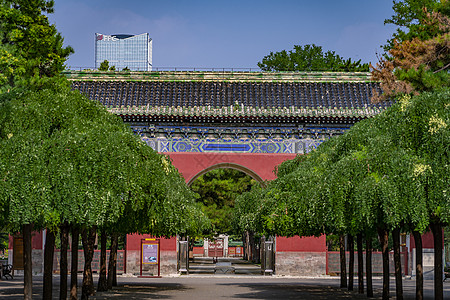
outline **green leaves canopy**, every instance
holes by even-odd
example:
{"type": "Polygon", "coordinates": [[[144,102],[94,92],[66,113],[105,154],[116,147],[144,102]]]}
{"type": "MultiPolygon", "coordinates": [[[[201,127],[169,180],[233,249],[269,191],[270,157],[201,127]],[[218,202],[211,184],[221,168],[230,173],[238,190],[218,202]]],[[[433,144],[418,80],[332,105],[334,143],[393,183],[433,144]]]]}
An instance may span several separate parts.
{"type": "Polygon", "coordinates": [[[322,71],[347,72],[369,72],[369,65],[364,63],[362,64],[360,60],[353,62],[350,58],[346,60],[332,51],[323,52],[322,47],[312,44],[303,46],[299,45],[295,45],[293,50],[288,51],[284,50],[277,52],[270,52],[270,54],[264,57],[261,62],[258,62],[258,67],[265,71],[322,71]]]}
{"type": "Polygon", "coordinates": [[[427,13],[435,11],[443,14],[444,15],[450,16],[450,2],[446,0],[393,0],[393,7],[394,15],[384,21],[385,24],[390,24],[398,26],[397,30],[393,35],[392,39],[388,40],[388,44],[384,46],[385,51],[392,49],[394,45],[394,40],[401,44],[404,41],[409,41],[417,38],[423,41],[430,39],[442,33],[438,26],[435,24],[424,22],[427,18],[427,13]]]}
{"type": "Polygon", "coordinates": [[[195,208],[193,195],[189,193],[185,184],[170,162],[147,146],[124,125],[121,119],[107,112],[104,108],[76,92],[72,92],[63,86],[20,94],[15,91],[1,95],[0,134],[0,199],[3,211],[3,224],[8,223],[13,230],[19,229],[20,225],[33,223],[40,227],[56,227],[62,222],[87,226],[120,226],[119,221],[136,224],[140,227],[125,226],[128,230],[143,231],[160,235],[169,235],[203,227],[205,220],[200,211],[195,208]],[[126,210],[128,219],[121,218],[126,210]],[[145,216],[140,220],[133,220],[140,216],[145,216]],[[194,218],[196,212],[200,217],[194,218]]]}
{"type": "Polygon", "coordinates": [[[41,86],[51,79],[58,78],[60,74],[64,69],[64,64],[68,56],[75,51],[70,47],[63,47],[63,39],[56,29],[55,25],[50,25],[47,17],[45,14],[53,12],[54,1],[40,0],[33,1],[25,0],[0,0],[0,7],[0,84],[3,85],[7,84],[11,86],[16,85],[25,85],[29,88],[33,85],[41,86]]]}
{"type": "MultiPolygon", "coordinates": [[[[450,221],[450,199],[448,193],[449,181],[450,133],[448,129],[450,122],[450,90],[446,88],[411,98],[407,96],[378,116],[357,123],[345,134],[322,143],[316,150],[304,157],[283,163],[280,167],[278,174],[279,178],[271,182],[263,192],[256,192],[254,196],[242,195],[241,199],[260,198],[257,212],[271,207],[265,214],[253,214],[256,219],[245,222],[251,224],[263,224],[262,228],[253,226],[263,233],[286,235],[316,235],[326,233],[356,233],[370,231],[376,228],[392,228],[403,227],[424,232],[431,221],[446,224],[450,221]]],[[[256,210],[249,207],[240,216],[245,219],[256,210]]]]}

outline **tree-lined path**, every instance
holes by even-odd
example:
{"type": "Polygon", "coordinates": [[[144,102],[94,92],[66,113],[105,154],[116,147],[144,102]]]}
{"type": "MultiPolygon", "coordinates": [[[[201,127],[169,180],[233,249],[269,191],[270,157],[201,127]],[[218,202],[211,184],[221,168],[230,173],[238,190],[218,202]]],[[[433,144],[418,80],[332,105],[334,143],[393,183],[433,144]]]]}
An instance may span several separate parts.
{"type": "MultiPolygon", "coordinates": [[[[179,277],[170,277],[155,279],[128,277],[119,277],[117,287],[107,292],[99,292],[90,299],[130,300],[135,299],[220,299],[303,299],[367,299],[365,296],[339,288],[339,278],[322,277],[317,278],[279,277],[229,276],[217,276],[213,277],[197,276],[183,276],[179,277]]],[[[0,298],[7,300],[23,299],[23,281],[19,279],[12,281],[0,281],[0,298]]],[[[414,280],[404,280],[404,299],[415,299],[415,294],[414,280]]],[[[424,299],[434,299],[432,280],[424,280],[424,299]]],[[[382,278],[374,278],[374,299],[381,299],[382,285],[382,278]]],[[[34,280],[33,295],[39,296],[42,290],[42,280],[39,276],[34,280]]],[[[450,282],[444,282],[444,299],[450,298],[450,282]]],[[[59,280],[55,277],[54,290],[59,289],[59,280]]],[[[391,284],[392,294],[394,294],[395,285],[392,277],[391,284]]],[[[55,291],[53,299],[58,299],[55,291]]],[[[93,281],[98,281],[96,276],[93,281]]],[[[81,276],[79,278],[81,284],[81,276]]]]}

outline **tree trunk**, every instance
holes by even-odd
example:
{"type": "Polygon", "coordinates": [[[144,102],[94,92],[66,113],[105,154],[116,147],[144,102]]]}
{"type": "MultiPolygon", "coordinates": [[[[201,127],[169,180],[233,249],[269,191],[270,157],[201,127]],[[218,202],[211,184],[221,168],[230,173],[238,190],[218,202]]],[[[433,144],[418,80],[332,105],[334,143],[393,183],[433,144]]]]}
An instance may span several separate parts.
{"type": "Polygon", "coordinates": [[[24,300],[32,300],[32,256],[32,230],[33,224],[26,224],[22,226],[23,240],[24,262],[24,300]]]}
{"type": "Polygon", "coordinates": [[[248,251],[247,247],[248,245],[247,240],[247,236],[248,232],[246,230],[245,233],[242,234],[243,248],[243,259],[248,261],[248,251]]]}
{"type": "Polygon", "coordinates": [[[113,268],[113,286],[117,286],[117,249],[116,247],[116,252],[114,256],[116,260],[114,263],[113,268]]]}
{"type": "Polygon", "coordinates": [[[72,235],[71,256],[71,284],[70,299],[72,300],[76,300],[78,299],[77,294],[78,278],[77,280],[78,268],[78,254],[79,234],[79,230],[76,226],[72,226],[72,235]]]}
{"type": "Polygon", "coordinates": [[[349,234],[347,237],[347,241],[349,254],[349,273],[348,271],[349,276],[348,281],[348,289],[349,291],[353,291],[354,275],[354,238],[353,236],[349,234]]]}
{"type": "Polygon", "coordinates": [[[47,228],[46,235],[44,253],[44,264],[43,287],[43,300],[52,300],[52,291],[53,287],[52,283],[53,267],[53,261],[55,242],[55,233],[47,228]]]}
{"type": "Polygon", "coordinates": [[[387,230],[385,229],[380,229],[379,227],[378,232],[379,238],[382,249],[383,271],[383,288],[382,299],[389,299],[389,255],[388,240],[389,234],[387,230]]]}
{"type": "Polygon", "coordinates": [[[68,263],[68,259],[67,255],[69,238],[69,228],[67,223],[65,223],[60,226],[60,238],[61,242],[60,259],[60,295],[59,300],[63,300],[67,299],[67,291],[68,263]]]}
{"type": "Polygon", "coordinates": [[[400,230],[401,229],[397,228],[393,230],[392,235],[393,239],[394,255],[395,275],[396,283],[396,299],[398,300],[402,300],[403,298],[402,277],[401,262],[400,251],[400,230]]]}
{"type": "Polygon", "coordinates": [[[243,248],[243,258],[244,260],[248,260],[247,249],[247,233],[246,231],[242,234],[243,248]]]}
{"type": "Polygon", "coordinates": [[[342,288],[346,288],[347,286],[347,281],[346,266],[345,247],[345,239],[344,235],[340,235],[339,237],[340,249],[340,287],[342,288]]]}
{"type": "Polygon", "coordinates": [[[114,249],[114,256],[113,271],[112,284],[113,286],[117,286],[117,266],[118,248],[118,235],[115,235],[116,242],[115,243],[116,245],[114,249]]]}
{"type": "Polygon", "coordinates": [[[108,290],[106,274],[107,273],[106,266],[106,257],[107,253],[106,252],[107,236],[105,230],[101,230],[101,246],[100,267],[100,273],[98,283],[97,291],[106,291],[108,290]]]}
{"type": "MultiPolygon", "coordinates": [[[[118,247],[116,246],[114,250],[114,256],[113,271],[112,278],[112,286],[117,287],[117,259],[118,247]]],[[[116,244],[118,244],[117,242],[116,244]]]]}
{"type": "Polygon", "coordinates": [[[116,258],[118,243],[118,238],[116,233],[113,233],[111,237],[111,243],[110,256],[108,268],[107,279],[107,285],[108,289],[112,289],[114,281],[113,279],[114,275],[114,270],[116,262],[116,258]]]}
{"type": "Polygon", "coordinates": [[[364,280],[363,275],[364,277],[363,260],[363,241],[362,234],[358,232],[357,237],[357,247],[358,267],[358,293],[363,294],[364,294],[364,280]]]}
{"type": "Polygon", "coordinates": [[[255,263],[255,249],[254,234],[255,233],[251,232],[249,234],[249,261],[255,263]]]}
{"type": "Polygon", "coordinates": [[[370,236],[366,236],[366,272],[367,292],[367,297],[373,297],[372,273],[372,237],[370,236]]]}
{"type": "Polygon", "coordinates": [[[434,242],[434,281],[435,299],[440,300],[444,299],[443,294],[443,248],[443,236],[442,225],[438,223],[430,223],[430,227],[433,234],[434,242]]]}
{"type": "Polygon", "coordinates": [[[417,231],[413,231],[413,234],[416,247],[416,262],[415,260],[416,268],[416,299],[419,300],[423,300],[423,263],[422,238],[420,232],[417,231]]]}
{"type": "Polygon", "coordinates": [[[92,269],[91,265],[93,257],[94,251],[94,246],[96,235],[96,230],[95,226],[88,229],[84,229],[82,233],[82,238],[84,254],[85,262],[83,274],[82,294],[81,297],[82,300],[87,300],[89,296],[94,295],[95,291],[92,274],[92,269]]]}

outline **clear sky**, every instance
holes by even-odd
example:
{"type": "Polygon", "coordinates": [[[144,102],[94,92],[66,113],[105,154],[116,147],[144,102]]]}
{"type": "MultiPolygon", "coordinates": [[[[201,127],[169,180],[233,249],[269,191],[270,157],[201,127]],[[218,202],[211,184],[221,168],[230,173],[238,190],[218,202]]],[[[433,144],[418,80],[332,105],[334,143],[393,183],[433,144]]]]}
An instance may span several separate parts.
{"type": "Polygon", "coordinates": [[[381,52],[380,46],[385,44],[395,30],[395,26],[383,24],[385,19],[392,16],[392,0],[228,0],[224,1],[214,0],[55,0],[55,13],[48,17],[65,39],[65,44],[73,47],[75,51],[66,64],[72,68],[94,68],[94,49],[95,33],[112,34],[139,34],[148,32],[153,40],[153,67],[242,68],[255,68],[260,60],[272,51],[290,50],[295,45],[315,44],[323,47],[325,51],[332,50],[344,58],[360,59],[364,62],[377,62],[376,54],[381,52]]]}

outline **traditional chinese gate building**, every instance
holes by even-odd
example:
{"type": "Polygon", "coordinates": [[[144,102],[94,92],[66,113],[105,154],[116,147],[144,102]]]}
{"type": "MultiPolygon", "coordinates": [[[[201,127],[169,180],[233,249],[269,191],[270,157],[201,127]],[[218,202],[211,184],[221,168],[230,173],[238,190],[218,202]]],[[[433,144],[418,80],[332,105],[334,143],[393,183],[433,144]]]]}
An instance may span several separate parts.
{"type": "MultiPolygon", "coordinates": [[[[376,115],[389,104],[371,104],[370,99],[374,90],[379,90],[379,84],[371,81],[369,73],[291,73],[197,72],[71,72],[67,74],[72,83],[73,88],[106,106],[109,111],[118,115],[152,148],[169,156],[189,185],[200,175],[217,168],[233,168],[243,172],[260,182],[277,178],[274,170],[280,163],[297,155],[307,153],[318,146],[322,141],[343,133],[359,120],[376,115]]],[[[289,238],[277,237],[275,249],[276,274],[325,274],[327,262],[325,236],[318,238],[289,238]]],[[[161,241],[161,273],[176,273],[176,239],[161,241]]],[[[143,236],[131,235],[127,238],[126,271],[136,273],[139,268],[139,242],[143,236]]]]}
{"type": "MultiPolygon", "coordinates": [[[[297,73],[189,72],[110,72],[67,72],[73,88],[106,106],[109,111],[118,115],[151,147],[157,151],[168,155],[189,185],[202,174],[218,168],[232,168],[244,172],[259,182],[276,179],[274,170],[281,162],[309,152],[325,140],[343,133],[360,120],[374,116],[386,108],[391,103],[373,104],[369,101],[374,91],[379,91],[379,84],[371,81],[369,73],[297,73]]],[[[318,238],[295,237],[291,238],[275,237],[275,273],[289,275],[318,275],[332,273],[338,268],[332,253],[327,251],[325,236],[318,238]]],[[[136,274],[140,273],[142,240],[153,239],[147,235],[128,234],[126,249],[119,254],[119,271],[136,274]]],[[[177,272],[177,238],[160,239],[158,245],[161,275],[177,272]]],[[[46,234],[36,233],[33,237],[33,272],[42,273],[43,246],[46,234]]],[[[432,261],[433,239],[428,235],[423,241],[424,255],[424,261],[432,261]]],[[[411,257],[414,253],[414,240],[405,242],[411,257]]],[[[10,246],[21,241],[10,236],[10,246]]],[[[408,274],[412,270],[409,263],[408,274]]],[[[15,267],[21,264],[16,260],[15,267]]]]}

